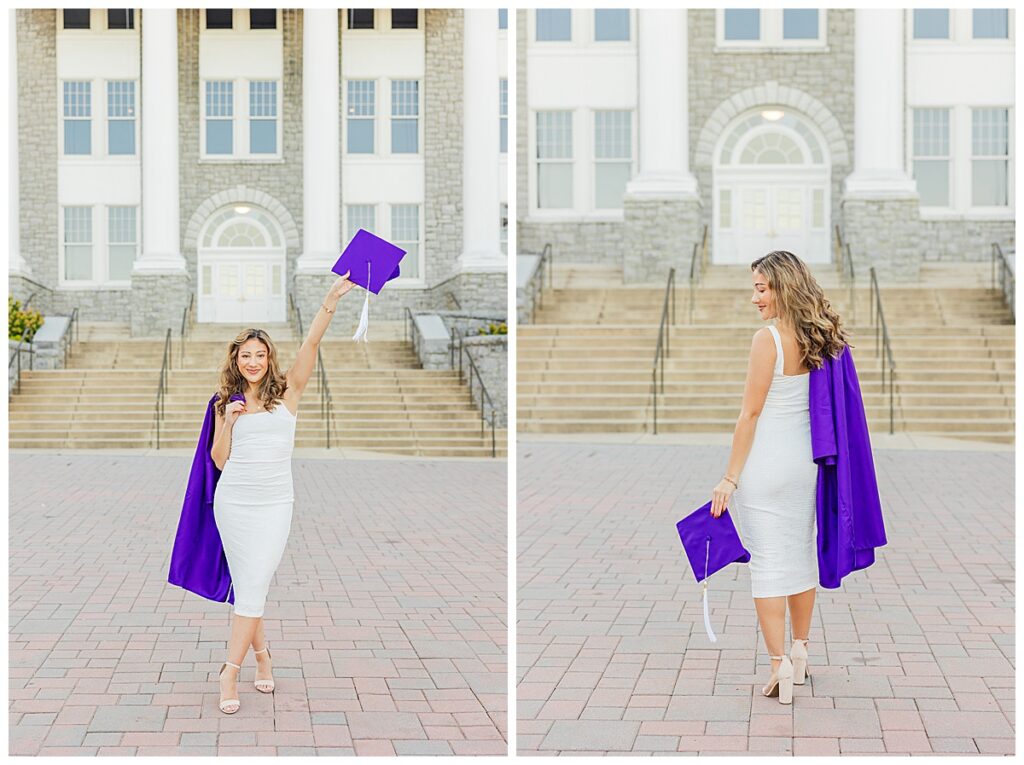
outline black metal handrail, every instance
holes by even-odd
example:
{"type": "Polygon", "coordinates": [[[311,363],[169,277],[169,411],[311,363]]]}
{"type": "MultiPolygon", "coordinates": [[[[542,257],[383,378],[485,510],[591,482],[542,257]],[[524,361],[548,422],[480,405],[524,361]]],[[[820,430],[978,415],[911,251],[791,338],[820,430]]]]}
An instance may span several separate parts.
{"type": "Polygon", "coordinates": [[[999,277],[999,288],[1006,303],[1015,319],[1015,275],[999,243],[993,242],[991,246],[992,250],[992,289],[996,288],[996,271],[998,263],[999,277]]]}
{"type": "Polygon", "coordinates": [[[537,268],[534,274],[534,278],[537,279],[538,287],[536,297],[531,306],[531,323],[535,323],[535,317],[537,308],[543,308],[543,300],[545,289],[545,276],[548,281],[548,289],[553,289],[553,249],[551,243],[546,243],[543,248],[537,268]]]}
{"type": "Polygon", "coordinates": [[[841,286],[846,286],[848,290],[848,300],[850,308],[850,322],[855,324],[856,318],[855,268],[849,243],[844,243],[839,226],[835,225],[834,229],[835,233],[834,242],[835,262],[841,286]]]}
{"type": "Polygon", "coordinates": [[[652,392],[653,434],[657,434],[658,374],[660,365],[661,379],[661,393],[664,393],[664,360],[669,355],[670,347],[670,333],[671,327],[668,322],[671,315],[671,324],[675,324],[676,309],[675,288],[675,268],[670,268],[666,284],[662,311],[654,360],[652,367],[652,392]],[[668,312],[671,305],[671,314],[668,312]]]}
{"type": "Polygon", "coordinates": [[[422,338],[422,334],[418,326],[415,322],[414,316],[410,308],[407,305],[404,309],[405,314],[404,333],[404,340],[407,342],[412,342],[412,347],[418,359],[422,338]]]}
{"type": "Polygon", "coordinates": [[[879,358],[881,369],[882,393],[885,394],[885,362],[888,361],[889,371],[889,394],[890,434],[894,434],[894,394],[895,364],[888,331],[880,296],[880,291],[874,266],[871,266],[869,270],[871,285],[872,319],[871,324],[876,327],[875,337],[876,341],[875,351],[879,358]],[[886,359],[882,358],[881,350],[885,350],[886,359]],[[878,345],[881,340],[881,349],[878,345]],[[876,315],[878,320],[876,325],[876,315]]]}
{"type": "Polygon", "coordinates": [[[165,397],[168,383],[169,371],[169,365],[171,354],[171,340],[172,330],[169,326],[166,332],[162,363],[160,373],[156,398],[154,414],[156,422],[156,449],[159,450],[160,446],[160,425],[165,413],[165,397]]]}
{"type": "Polygon", "coordinates": [[[32,300],[42,291],[48,292],[52,296],[56,291],[52,288],[38,282],[32,282],[39,288],[32,292],[22,305],[22,309],[26,310],[29,306],[32,300]]]}
{"type": "Polygon", "coordinates": [[[490,418],[492,457],[496,457],[495,413],[496,409],[473,357],[463,343],[464,336],[455,330],[452,348],[457,340],[458,346],[459,364],[458,368],[460,381],[463,377],[463,356],[465,356],[469,363],[468,373],[466,374],[471,400],[473,392],[473,380],[474,374],[479,384],[481,393],[480,399],[481,438],[485,437],[485,428],[487,421],[485,414],[485,400],[490,409],[490,418]]]}
{"type": "Polygon", "coordinates": [[[331,429],[334,422],[333,400],[330,392],[326,370],[323,360],[320,346],[318,344],[317,351],[317,384],[320,395],[321,411],[321,417],[325,425],[326,437],[326,448],[331,449],[331,429]]]}
{"type": "Polygon", "coordinates": [[[34,358],[36,351],[29,345],[28,349],[23,349],[23,345],[27,342],[31,345],[32,336],[27,337],[23,335],[9,361],[9,376],[11,367],[17,363],[17,370],[14,384],[12,387],[12,393],[21,393],[20,384],[22,370],[21,363],[21,354],[26,351],[30,357],[30,370],[34,370],[34,358]]]}
{"type": "Polygon", "coordinates": [[[195,293],[190,293],[190,299],[188,304],[183,310],[180,331],[180,368],[184,368],[186,330],[186,326],[191,330],[191,321],[190,317],[192,313],[194,303],[195,293]]]}
{"type": "Polygon", "coordinates": [[[461,310],[461,305],[457,297],[453,291],[449,290],[445,292],[445,296],[453,302],[457,310],[461,310]]]}
{"type": "Polygon", "coordinates": [[[707,253],[708,226],[704,224],[701,243],[694,243],[690,264],[689,279],[689,302],[688,311],[689,323],[693,325],[694,317],[696,290],[696,286],[702,282],[704,272],[706,267],[707,253]]]}
{"type": "Polygon", "coordinates": [[[72,344],[79,341],[79,307],[74,307],[71,314],[67,327],[65,331],[68,339],[64,344],[64,367],[67,368],[68,364],[68,355],[71,348],[72,344]]]}

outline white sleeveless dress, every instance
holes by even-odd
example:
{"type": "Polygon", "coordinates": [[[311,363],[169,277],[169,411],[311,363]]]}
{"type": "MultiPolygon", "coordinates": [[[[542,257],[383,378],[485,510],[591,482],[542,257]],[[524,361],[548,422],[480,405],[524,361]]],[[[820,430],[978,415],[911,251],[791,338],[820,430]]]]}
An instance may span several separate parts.
{"type": "Polygon", "coordinates": [[[214,498],[214,517],[223,545],[232,581],[235,614],[250,617],[262,617],[271,580],[282,557],[290,531],[293,502],[291,462],[297,418],[287,408],[282,399],[273,410],[239,415],[232,430],[230,453],[216,486],[214,498]]]}
{"type": "Polygon", "coordinates": [[[816,491],[818,468],[812,457],[808,396],[809,374],[785,375],[783,350],[778,328],[769,325],[778,352],[772,380],[763,409],[757,421],[753,443],[731,499],[730,508],[743,543],[752,555],[749,565],[752,595],[756,598],[798,594],[816,586],[818,581],[816,535],[816,491]]]}

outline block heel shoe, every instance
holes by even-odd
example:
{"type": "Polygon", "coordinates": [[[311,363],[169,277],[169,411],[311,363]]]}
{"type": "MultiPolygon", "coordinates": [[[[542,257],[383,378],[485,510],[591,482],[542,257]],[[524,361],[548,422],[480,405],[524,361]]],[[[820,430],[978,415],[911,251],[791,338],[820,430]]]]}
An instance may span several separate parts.
{"type": "MultiPolygon", "coordinates": [[[[240,700],[237,698],[223,699],[219,701],[219,707],[220,711],[226,714],[233,714],[237,712],[240,707],[240,700]]],[[[235,667],[239,671],[238,675],[240,675],[240,665],[229,662],[224,662],[217,678],[220,679],[225,669],[229,666],[235,667]]],[[[236,688],[238,676],[236,674],[236,688]]]]}
{"type": "MultiPolygon", "coordinates": [[[[254,680],[254,684],[257,690],[263,693],[271,693],[274,691],[275,683],[273,678],[265,679],[258,678],[254,680]]],[[[267,645],[264,648],[254,652],[254,654],[265,652],[267,653],[267,657],[269,660],[272,656],[267,645]]]]}
{"type": "Polygon", "coordinates": [[[791,659],[793,666],[793,684],[802,686],[805,682],[805,678],[810,676],[809,668],[807,660],[808,658],[807,647],[808,639],[794,638],[791,650],[791,659]]]}
{"type": "Polygon", "coordinates": [[[788,656],[769,656],[770,659],[780,659],[780,664],[777,671],[772,674],[768,684],[762,690],[763,695],[767,697],[778,697],[780,704],[792,704],[792,699],[794,675],[792,662],[788,656]]]}

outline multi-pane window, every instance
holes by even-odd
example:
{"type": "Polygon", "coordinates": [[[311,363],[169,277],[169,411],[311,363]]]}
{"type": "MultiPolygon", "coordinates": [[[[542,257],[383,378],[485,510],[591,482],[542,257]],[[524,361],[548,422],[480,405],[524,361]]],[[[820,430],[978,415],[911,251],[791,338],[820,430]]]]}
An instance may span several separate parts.
{"type": "Polygon", "coordinates": [[[250,9],[249,14],[251,30],[262,29],[276,29],[277,14],[275,9],[250,9]]]}
{"type": "Polygon", "coordinates": [[[817,40],[819,27],[818,9],[783,9],[783,39],[791,40],[817,40]]]}
{"type": "Polygon", "coordinates": [[[1008,39],[1008,9],[973,9],[972,26],[974,39],[1008,39]]]}
{"type": "Polygon", "coordinates": [[[596,9],[594,13],[594,41],[628,41],[630,37],[630,18],[628,9],[596,9]]]}
{"type": "Polygon", "coordinates": [[[347,153],[374,153],[375,94],[375,80],[349,80],[347,84],[347,153]]]}
{"type": "Polygon", "coordinates": [[[760,40],[760,9],[724,9],[724,40],[760,40]]]}
{"type": "Polygon", "coordinates": [[[949,26],[949,9],[914,9],[913,14],[913,39],[949,39],[950,35],[949,26]]]}
{"type": "Polygon", "coordinates": [[[277,81],[257,81],[250,81],[249,90],[249,102],[250,154],[273,154],[277,152],[277,81]]]}
{"type": "Polygon", "coordinates": [[[64,155],[89,155],[91,151],[91,82],[85,81],[64,81],[63,87],[64,149],[64,155]]]}
{"type": "Polygon", "coordinates": [[[86,9],[63,9],[63,29],[90,29],[90,11],[87,7],[86,9]]]}
{"type": "Polygon", "coordinates": [[[392,29],[418,29],[418,11],[415,9],[391,9],[391,25],[392,29]]]}
{"type": "Polygon", "coordinates": [[[392,80],[391,85],[391,153],[418,153],[419,118],[419,82],[415,80],[392,80]]]}
{"type": "Polygon", "coordinates": [[[919,108],[913,110],[913,174],[917,184],[921,206],[936,207],[947,207],[951,206],[950,188],[950,110],[946,108],[919,108]]]}
{"type": "Polygon", "coordinates": [[[360,228],[364,229],[372,233],[376,233],[375,206],[370,204],[358,204],[354,205],[346,205],[347,235],[348,242],[353,238],[360,228]]]}
{"type": "Polygon", "coordinates": [[[107,14],[107,26],[108,30],[119,29],[125,29],[127,30],[134,29],[134,9],[108,9],[107,14]]]}
{"type": "Polygon", "coordinates": [[[502,153],[507,153],[508,136],[508,81],[506,77],[499,80],[499,151],[502,153]]]}
{"type": "Polygon", "coordinates": [[[1006,207],[1008,203],[1008,175],[1009,151],[1008,110],[1004,108],[976,108],[971,110],[972,120],[971,143],[971,157],[972,187],[971,204],[975,207],[1006,207]]]}
{"type": "Polygon", "coordinates": [[[537,9],[536,14],[536,41],[571,41],[571,9],[537,9]]]}
{"type": "Polygon", "coordinates": [[[135,127],[136,114],[135,105],[135,83],[131,81],[107,81],[108,150],[108,155],[132,155],[136,154],[135,143],[136,132],[135,127]]]}
{"type": "Polygon", "coordinates": [[[92,268],[92,208],[87,206],[64,207],[64,280],[89,280],[93,279],[92,268]]]}
{"type": "Polygon", "coordinates": [[[624,110],[594,111],[595,191],[595,207],[599,209],[622,209],[625,187],[631,174],[632,160],[632,145],[631,112],[624,110]]]}
{"type": "Polygon", "coordinates": [[[136,208],[124,206],[113,206],[108,208],[108,279],[116,281],[126,281],[130,279],[132,267],[136,257],[137,249],[136,208]]]}
{"type": "Polygon", "coordinates": [[[206,16],[206,29],[233,29],[233,9],[207,9],[205,14],[206,16]]]}
{"type": "Polygon", "coordinates": [[[206,155],[233,154],[233,100],[234,90],[232,81],[206,81],[205,86],[206,144],[206,155]]]}
{"type": "Polygon", "coordinates": [[[347,12],[347,26],[349,30],[368,29],[374,29],[374,9],[349,9],[347,12]]]}
{"type": "Polygon", "coordinates": [[[569,208],[573,207],[572,160],[572,111],[540,111],[536,113],[537,204],[539,208],[569,208]]]}
{"type": "Polygon", "coordinates": [[[498,8],[498,28],[507,30],[508,26],[508,8],[498,8]]]}
{"type": "Polygon", "coordinates": [[[416,279],[420,277],[419,268],[419,204],[393,204],[391,208],[391,239],[398,246],[408,252],[401,262],[401,275],[406,278],[416,279]]]}

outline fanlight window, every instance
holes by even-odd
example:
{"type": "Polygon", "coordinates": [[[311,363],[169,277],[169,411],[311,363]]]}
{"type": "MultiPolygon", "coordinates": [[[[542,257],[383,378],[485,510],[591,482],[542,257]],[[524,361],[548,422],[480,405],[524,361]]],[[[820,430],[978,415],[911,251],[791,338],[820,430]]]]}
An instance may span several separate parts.
{"type": "Polygon", "coordinates": [[[774,121],[767,120],[759,112],[750,116],[733,126],[722,145],[719,164],[805,164],[809,155],[811,164],[822,164],[824,160],[820,141],[806,123],[787,111],[782,118],[774,121]],[[737,147],[743,145],[743,140],[752,131],[766,126],[772,128],[752,137],[742,148],[740,155],[736,156],[737,147]]]}
{"type": "Polygon", "coordinates": [[[255,248],[281,247],[277,224],[262,210],[252,207],[243,215],[230,206],[213,215],[206,227],[201,246],[208,248],[240,247],[255,248]]]}
{"type": "Polygon", "coordinates": [[[740,164],[804,164],[803,152],[793,139],[786,135],[778,132],[766,132],[755,136],[745,145],[740,157],[740,164]]]}

